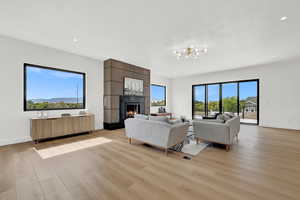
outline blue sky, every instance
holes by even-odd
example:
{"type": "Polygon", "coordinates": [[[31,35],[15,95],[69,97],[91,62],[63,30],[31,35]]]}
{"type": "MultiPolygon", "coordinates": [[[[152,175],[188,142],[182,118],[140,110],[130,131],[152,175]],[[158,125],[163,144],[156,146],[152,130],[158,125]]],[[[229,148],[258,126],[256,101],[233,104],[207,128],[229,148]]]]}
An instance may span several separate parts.
{"type": "Polygon", "coordinates": [[[165,96],[164,87],[157,86],[155,85],[151,85],[151,101],[155,100],[156,101],[164,100],[165,98],[165,96]]]}
{"type": "Polygon", "coordinates": [[[83,76],[79,74],[60,71],[27,66],[27,99],[37,99],[44,98],[42,99],[57,98],[77,98],[77,84],[79,89],[78,90],[79,98],[83,97],[83,76]]]}
{"type": "MultiPolygon", "coordinates": [[[[240,100],[248,98],[246,97],[256,96],[257,94],[257,83],[255,82],[240,82],[240,100]]],[[[222,96],[223,98],[228,97],[237,96],[237,84],[235,83],[226,83],[228,84],[223,84],[222,92],[222,96]]],[[[215,101],[219,100],[219,85],[208,85],[208,97],[210,101],[215,101]]],[[[203,101],[204,99],[205,92],[204,90],[204,86],[200,87],[195,87],[195,94],[195,99],[203,101]]]]}

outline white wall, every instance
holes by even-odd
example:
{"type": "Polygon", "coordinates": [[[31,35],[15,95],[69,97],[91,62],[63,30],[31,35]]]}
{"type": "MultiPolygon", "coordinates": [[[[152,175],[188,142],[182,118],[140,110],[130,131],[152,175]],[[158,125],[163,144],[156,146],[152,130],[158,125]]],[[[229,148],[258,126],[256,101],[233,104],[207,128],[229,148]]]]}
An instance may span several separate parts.
{"type": "MultiPolygon", "coordinates": [[[[151,84],[154,84],[166,86],[166,105],[165,107],[167,112],[172,112],[171,105],[171,91],[172,89],[171,84],[171,80],[167,78],[151,73],[151,84]]],[[[151,113],[157,113],[159,107],[155,106],[157,107],[151,107],[150,110],[151,113]]]]}
{"type": "Polygon", "coordinates": [[[300,58],[284,61],[278,62],[257,66],[253,66],[241,69],[204,74],[181,78],[179,78],[172,80],[172,109],[177,117],[182,115],[192,118],[192,85],[195,84],[210,83],[228,81],[260,78],[260,126],[293,129],[300,129],[300,62],[300,58]]]}
{"type": "MultiPolygon", "coordinates": [[[[103,62],[85,57],[80,56],[49,48],[25,42],[4,37],[0,37],[0,67],[1,71],[0,76],[0,88],[1,94],[0,99],[1,111],[0,120],[0,128],[1,132],[0,137],[0,146],[2,145],[21,142],[31,140],[30,135],[30,124],[29,119],[37,116],[36,112],[23,112],[23,63],[28,63],[77,71],[86,73],[86,105],[89,112],[94,113],[96,120],[96,129],[102,129],[103,123],[103,62]]],[[[74,113],[78,113],[79,110],[69,110],[65,111],[49,111],[49,116],[57,116],[64,112],[74,113]]]]}

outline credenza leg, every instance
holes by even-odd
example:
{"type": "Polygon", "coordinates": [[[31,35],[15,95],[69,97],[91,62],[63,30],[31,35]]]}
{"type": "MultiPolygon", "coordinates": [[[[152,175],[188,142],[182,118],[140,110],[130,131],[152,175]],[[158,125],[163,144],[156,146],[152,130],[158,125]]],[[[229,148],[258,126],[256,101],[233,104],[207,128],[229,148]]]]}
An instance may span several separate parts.
{"type": "Polygon", "coordinates": [[[165,148],[165,155],[168,156],[168,148],[165,148]]]}

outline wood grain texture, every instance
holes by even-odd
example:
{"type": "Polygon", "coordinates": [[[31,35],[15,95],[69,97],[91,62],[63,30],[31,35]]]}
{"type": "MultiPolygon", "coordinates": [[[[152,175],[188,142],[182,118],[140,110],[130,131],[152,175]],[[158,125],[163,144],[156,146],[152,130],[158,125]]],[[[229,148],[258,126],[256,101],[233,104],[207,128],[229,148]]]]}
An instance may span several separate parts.
{"type": "Polygon", "coordinates": [[[95,122],[94,115],[87,115],[83,116],[72,116],[68,117],[48,118],[44,119],[38,118],[31,119],[31,136],[33,140],[37,140],[42,139],[68,135],[77,133],[86,132],[92,131],[95,130],[95,122]]]}
{"type": "Polygon", "coordinates": [[[99,131],[94,134],[56,140],[36,144],[26,143],[0,147],[0,200],[8,200],[63,199],[93,200],[100,199],[180,199],[226,199],[230,200],[253,199],[272,199],[298,200],[300,196],[300,131],[295,131],[265,128],[242,125],[240,134],[239,142],[232,146],[231,151],[227,152],[221,147],[209,147],[191,160],[181,159],[185,154],[169,151],[167,158],[164,154],[164,150],[146,146],[136,141],[128,145],[128,139],[123,135],[123,130],[107,131],[99,131]],[[88,141],[92,139],[110,141],[90,147],[44,159],[33,149],[45,150],[73,143],[88,141]]]}

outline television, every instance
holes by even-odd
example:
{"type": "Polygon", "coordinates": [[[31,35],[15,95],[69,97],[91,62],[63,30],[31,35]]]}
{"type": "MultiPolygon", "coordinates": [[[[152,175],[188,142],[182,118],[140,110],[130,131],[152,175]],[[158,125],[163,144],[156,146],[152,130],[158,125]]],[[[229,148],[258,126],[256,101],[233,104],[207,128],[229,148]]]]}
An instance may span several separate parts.
{"type": "Polygon", "coordinates": [[[124,80],[124,95],[137,96],[143,96],[143,80],[128,78],[130,77],[125,77],[124,80]]]}
{"type": "Polygon", "coordinates": [[[24,63],[24,111],[31,111],[54,110],[77,109],[85,109],[85,73],[66,70],[62,69],[54,68],[24,63]]]}

